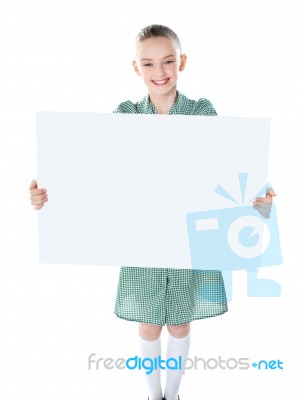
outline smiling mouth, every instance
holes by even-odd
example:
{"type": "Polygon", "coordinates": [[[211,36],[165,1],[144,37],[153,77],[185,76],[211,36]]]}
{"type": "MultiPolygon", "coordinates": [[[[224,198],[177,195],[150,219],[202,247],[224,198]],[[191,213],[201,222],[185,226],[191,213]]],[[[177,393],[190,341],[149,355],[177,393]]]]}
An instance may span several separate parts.
{"type": "Polygon", "coordinates": [[[169,80],[169,78],[167,78],[163,80],[154,80],[152,81],[155,85],[160,86],[165,85],[169,80]]]}

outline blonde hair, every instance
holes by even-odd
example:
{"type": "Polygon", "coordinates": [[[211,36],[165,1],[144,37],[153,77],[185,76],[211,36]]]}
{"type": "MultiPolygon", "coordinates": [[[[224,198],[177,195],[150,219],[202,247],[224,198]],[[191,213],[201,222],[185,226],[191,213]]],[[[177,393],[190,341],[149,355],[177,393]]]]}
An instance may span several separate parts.
{"type": "Polygon", "coordinates": [[[153,24],[143,28],[139,33],[136,38],[136,42],[142,42],[146,40],[147,39],[154,37],[165,37],[171,39],[173,39],[176,43],[177,44],[181,55],[182,51],[180,41],[177,35],[173,30],[166,26],[153,24]]]}

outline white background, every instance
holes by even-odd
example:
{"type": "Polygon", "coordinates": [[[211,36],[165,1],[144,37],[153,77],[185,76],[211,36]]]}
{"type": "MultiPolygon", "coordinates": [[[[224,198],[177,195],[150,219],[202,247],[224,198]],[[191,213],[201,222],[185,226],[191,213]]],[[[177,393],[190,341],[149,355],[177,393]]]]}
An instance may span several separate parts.
{"type": "MultiPolygon", "coordinates": [[[[37,216],[30,206],[28,187],[36,172],[35,111],[66,111],[109,112],[126,99],[138,100],[146,93],[143,84],[133,73],[131,63],[134,53],[134,37],[143,26],[153,23],[167,24],[178,33],[188,58],[186,70],[181,74],[178,89],[191,98],[205,97],[212,101],[220,116],[271,117],[270,179],[278,193],[277,204],[284,261],[283,266],[264,269],[260,276],[276,280],[282,285],[282,296],[278,298],[246,298],[246,275],[242,271],[234,274],[234,291],[229,313],[220,317],[194,322],[190,356],[231,358],[249,357],[251,361],[279,359],[284,362],[284,370],[258,371],[252,368],[246,371],[193,371],[186,374],[180,391],[182,400],[207,398],[214,399],[299,399],[298,360],[299,311],[296,305],[299,300],[298,212],[299,180],[299,147],[296,141],[299,134],[299,53],[300,15],[297,1],[237,0],[187,1],[113,2],[62,0],[40,1],[2,0],[0,8],[0,114],[0,155],[1,189],[0,228],[1,240],[0,311],[1,331],[0,397],[4,399],[67,399],[146,399],[148,393],[140,372],[110,370],[87,371],[88,354],[96,353],[98,357],[129,357],[138,353],[137,325],[114,317],[113,309],[119,269],[85,266],[38,265],[37,248],[37,216]]],[[[78,183],[86,193],[88,199],[93,190],[82,181],[78,183]]]]}

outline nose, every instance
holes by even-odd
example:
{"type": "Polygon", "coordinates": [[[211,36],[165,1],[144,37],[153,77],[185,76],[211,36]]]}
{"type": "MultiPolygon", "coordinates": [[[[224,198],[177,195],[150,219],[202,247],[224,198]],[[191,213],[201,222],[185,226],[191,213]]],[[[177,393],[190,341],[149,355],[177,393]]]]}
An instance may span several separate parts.
{"type": "Polygon", "coordinates": [[[165,75],[164,65],[160,64],[157,64],[156,69],[155,67],[154,75],[157,79],[159,78],[163,78],[165,75]]]}

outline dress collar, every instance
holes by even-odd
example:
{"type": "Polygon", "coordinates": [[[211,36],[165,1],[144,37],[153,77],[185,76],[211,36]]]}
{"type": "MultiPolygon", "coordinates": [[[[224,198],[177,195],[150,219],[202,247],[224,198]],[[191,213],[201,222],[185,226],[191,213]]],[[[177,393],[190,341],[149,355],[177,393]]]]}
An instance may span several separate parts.
{"type": "MultiPolygon", "coordinates": [[[[155,107],[150,100],[150,98],[149,94],[145,97],[145,101],[144,105],[145,109],[145,113],[150,114],[157,114],[157,111],[155,107]]],[[[180,104],[183,95],[177,90],[176,93],[176,98],[175,102],[168,112],[168,114],[174,114],[178,108],[179,103],[180,104]]]]}

